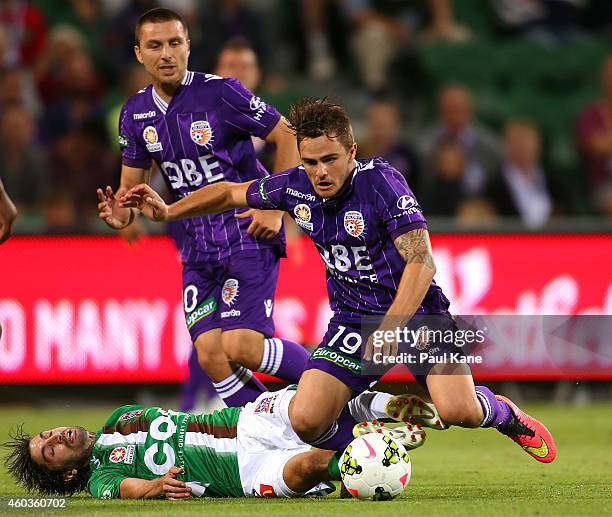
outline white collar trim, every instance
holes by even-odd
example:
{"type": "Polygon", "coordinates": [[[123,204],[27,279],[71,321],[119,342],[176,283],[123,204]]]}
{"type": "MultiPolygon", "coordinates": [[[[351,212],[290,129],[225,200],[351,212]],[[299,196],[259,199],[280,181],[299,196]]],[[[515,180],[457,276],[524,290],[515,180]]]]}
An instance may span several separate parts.
{"type": "MultiPolygon", "coordinates": [[[[155,90],[154,86],[152,86],[152,96],[153,100],[156,105],[165,116],[168,108],[168,103],[163,99],[161,97],[155,90]]],[[[194,72],[188,71],[187,70],[181,82],[181,85],[191,85],[195,75],[194,72]]]]}

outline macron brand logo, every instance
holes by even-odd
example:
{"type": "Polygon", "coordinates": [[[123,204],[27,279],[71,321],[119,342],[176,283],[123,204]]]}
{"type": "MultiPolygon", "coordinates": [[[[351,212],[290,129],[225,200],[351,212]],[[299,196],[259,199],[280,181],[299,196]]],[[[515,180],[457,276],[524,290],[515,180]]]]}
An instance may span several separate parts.
{"type": "Polygon", "coordinates": [[[137,113],[133,114],[133,119],[136,120],[141,120],[154,117],[156,116],[156,111],[152,110],[145,113],[137,113]]]}
{"type": "Polygon", "coordinates": [[[316,200],[315,196],[311,194],[301,192],[296,190],[292,188],[286,188],[286,193],[296,198],[312,202],[316,200]]]}
{"type": "Polygon", "coordinates": [[[273,303],[271,299],[268,299],[264,300],[264,305],[266,317],[271,317],[273,309],[273,303]]]}

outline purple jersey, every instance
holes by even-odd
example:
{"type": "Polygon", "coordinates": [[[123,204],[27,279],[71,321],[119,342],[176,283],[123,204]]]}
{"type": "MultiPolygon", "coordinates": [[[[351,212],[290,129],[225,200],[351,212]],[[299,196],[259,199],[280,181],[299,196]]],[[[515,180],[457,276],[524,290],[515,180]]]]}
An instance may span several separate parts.
{"type": "MultiPolygon", "coordinates": [[[[324,199],[317,196],[303,167],[299,166],[282,173],[259,180],[248,186],[247,201],[251,207],[283,210],[289,213],[316,245],[326,267],[328,294],[335,321],[358,325],[363,316],[384,315],[393,301],[406,263],[393,244],[393,239],[406,232],[420,228],[426,228],[426,222],[420,207],[402,175],[381,158],[368,160],[359,160],[348,187],[340,196],[324,199]]],[[[426,314],[442,314],[447,312],[449,303],[439,287],[433,281],[417,313],[426,314]]]]}
{"type": "MultiPolygon", "coordinates": [[[[220,181],[243,182],[267,176],[267,171],[256,159],[251,136],[265,138],[281,118],[278,111],[265,103],[244,87],[237,80],[188,71],[180,87],[168,104],[158,96],[151,84],[131,97],[123,107],[120,118],[119,140],[122,151],[122,163],[130,167],[150,168],[152,159],[156,162],[174,199],[177,200],[206,185],[220,181]]],[[[275,239],[259,241],[246,233],[251,219],[235,219],[235,209],[221,214],[190,218],[182,221],[184,236],[181,240],[181,255],[184,263],[196,263],[209,260],[221,260],[236,251],[275,248],[284,256],[284,235],[282,231],[275,239]]]]}

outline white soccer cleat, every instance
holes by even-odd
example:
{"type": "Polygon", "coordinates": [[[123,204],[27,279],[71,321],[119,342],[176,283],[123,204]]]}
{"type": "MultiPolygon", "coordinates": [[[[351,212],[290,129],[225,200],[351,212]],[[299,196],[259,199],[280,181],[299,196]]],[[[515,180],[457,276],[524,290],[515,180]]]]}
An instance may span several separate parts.
{"type": "Polygon", "coordinates": [[[310,489],[304,493],[304,497],[309,498],[313,498],[324,497],[336,491],[336,486],[330,482],[323,482],[310,489]]]}
{"type": "Polygon", "coordinates": [[[363,435],[371,433],[379,433],[398,441],[408,450],[415,449],[423,445],[426,439],[426,433],[419,425],[405,424],[404,423],[390,420],[386,421],[380,420],[373,420],[356,424],[353,429],[353,434],[356,438],[363,435]]]}
{"type": "Polygon", "coordinates": [[[450,427],[442,421],[434,405],[426,402],[417,396],[409,394],[401,394],[403,395],[392,396],[387,402],[385,406],[385,411],[390,418],[397,422],[401,422],[404,424],[411,424],[419,426],[423,426],[438,430],[444,430],[450,427]]]}

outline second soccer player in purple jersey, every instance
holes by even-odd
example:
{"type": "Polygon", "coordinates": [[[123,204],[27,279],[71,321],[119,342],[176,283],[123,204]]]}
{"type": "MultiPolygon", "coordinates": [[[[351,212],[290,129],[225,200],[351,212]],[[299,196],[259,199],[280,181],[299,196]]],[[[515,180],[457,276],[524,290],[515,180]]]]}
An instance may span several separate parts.
{"type": "MultiPolygon", "coordinates": [[[[137,24],[135,54],[152,78],[152,83],[127,100],[120,114],[119,141],[122,152],[121,182],[118,194],[148,179],[152,162],[156,163],[174,200],[179,200],[207,185],[225,181],[240,182],[266,177],[268,173],[256,158],[251,136],[260,137],[276,146],[275,170],[285,170],[299,161],[294,136],[279,113],[235,80],[186,70],[190,50],[186,23],[180,15],[168,9],[156,8],[143,14],[137,24]]],[[[309,355],[300,344],[274,338],[273,303],[280,258],[286,254],[281,213],[233,209],[217,215],[207,215],[184,220],[180,238],[183,269],[183,299],[187,326],[198,353],[199,363],[211,378],[218,393],[229,406],[241,406],[257,397],[265,388],[252,374],[253,369],[296,383],[309,355]]],[[[98,191],[100,216],[111,228],[122,229],[133,221],[136,211],[120,207],[110,186],[98,191]]]]}
{"type": "MultiPolygon", "coordinates": [[[[381,375],[366,374],[363,366],[376,356],[382,363],[397,352],[397,341],[377,342],[376,333],[400,330],[419,321],[422,314],[432,317],[437,328],[455,335],[456,323],[448,311],[448,301],[433,280],[435,269],[426,222],[418,203],[402,176],[383,159],[355,160],[356,146],[348,116],[343,108],[326,100],[306,99],[291,108],[289,120],[296,134],[302,165],[277,175],[241,184],[224,183],[207,187],[169,206],[147,185],[136,186],[121,199],[128,206],[138,207],[152,220],[178,219],[245,206],[266,209],[280,209],[288,212],[318,248],[326,267],[329,298],[334,313],[322,342],[312,355],[299,382],[298,389],[289,411],[292,427],[304,441],[320,448],[341,450],[350,442],[351,420],[346,405],[350,399],[376,382],[381,375]],[[363,338],[364,325],[370,317],[379,317],[378,327],[363,338]]],[[[507,398],[494,394],[486,386],[474,386],[469,366],[464,363],[454,364],[450,357],[461,346],[436,338],[417,345],[427,350],[427,361],[408,365],[414,377],[426,387],[444,423],[465,427],[494,427],[517,443],[536,460],[547,463],[556,458],[556,447],[551,434],[543,424],[522,411],[507,398]]]]}

